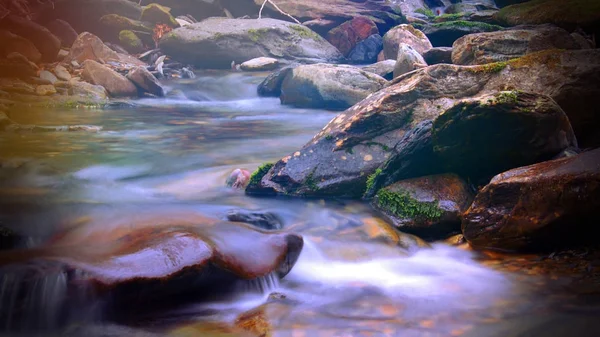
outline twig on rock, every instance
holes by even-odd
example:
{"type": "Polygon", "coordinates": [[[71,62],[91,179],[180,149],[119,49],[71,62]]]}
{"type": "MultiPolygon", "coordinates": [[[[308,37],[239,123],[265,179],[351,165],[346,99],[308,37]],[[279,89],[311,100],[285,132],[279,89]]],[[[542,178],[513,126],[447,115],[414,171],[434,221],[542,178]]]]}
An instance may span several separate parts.
{"type": "Polygon", "coordinates": [[[278,11],[283,15],[284,15],[290,18],[295,22],[298,24],[302,24],[298,20],[291,15],[285,12],[278,7],[273,1],[269,0],[265,0],[261,6],[259,13],[258,19],[261,19],[262,15],[262,12],[267,2],[269,3],[278,11]]]}

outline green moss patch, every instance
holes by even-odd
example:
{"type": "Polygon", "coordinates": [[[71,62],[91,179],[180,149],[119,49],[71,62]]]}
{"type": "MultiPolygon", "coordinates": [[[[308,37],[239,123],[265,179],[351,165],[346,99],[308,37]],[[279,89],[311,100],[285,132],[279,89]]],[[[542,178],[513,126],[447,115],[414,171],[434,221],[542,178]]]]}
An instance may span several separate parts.
{"type": "Polygon", "coordinates": [[[383,172],[381,168],[378,168],[374,173],[368,176],[366,183],[366,191],[369,191],[373,186],[377,177],[383,172]]]}
{"type": "Polygon", "coordinates": [[[300,37],[316,40],[320,40],[321,38],[319,35],[310,29],[301,25],[293,24],[291,25],[290,26],[290,30],[291,29],[297,33],[300,37]]]}
{"type": "Polygon", "coordinates": [[[376,205],[381,209],[395,216],[402,218],[422,218],[434,220],[439,218],[443,215],[443,211],[437,206],[437,201],[431,202],[420,202],[412,197],[411,197],[409,192],[405,191],[394,192],[387,189],[382,189],[377,192],[376,205]]]}
{"type": "Polygon", "coordinates": [[[427,8],[419,8],[414,11],[416,13],[422,14],[426,16],[431,19],[435,18],[436,16],[432,10],[427,8]]]}
{"type": "Polygon", "coordinates": [[[273,163],[265,163],[261,165],[251,174],[249,184],[249,186],[254,185],[258,185],[262,179],[274,165],[273,163]]]}
{"type": "Polygon", "coordinates": [[[435,23],[431,25],[431,27],[441,29],[448,28],[446,29],[459,28],[476,28],[482,31],[488,32],[495,31],[503,29],[503,27],[486,23],[480,22],[476,22],[460,20],[456,20],[454,21],[448,21],[435,23]]]}

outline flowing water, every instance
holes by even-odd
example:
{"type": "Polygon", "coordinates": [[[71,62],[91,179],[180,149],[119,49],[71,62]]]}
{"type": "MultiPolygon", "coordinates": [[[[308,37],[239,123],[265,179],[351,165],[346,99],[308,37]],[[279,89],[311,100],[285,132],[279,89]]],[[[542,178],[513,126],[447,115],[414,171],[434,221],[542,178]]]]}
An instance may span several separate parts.
{"type": "MultiPolygon", "coordinates": [[[[17,122],[47,125],[89,124],[102,127],[101,132],[64,132],[0,134],[0,208],[0,223],[27,236],[20,245],[33,248],[60,231],[80,227],[92,232],[132,221],[140,214],[170,212],[223,219],[230,209],[264,210],[276,214],[286,229],[304,235],[304,249],[291,274],[279,281],[273,274],[241,285],[236,293],[209,301],[195,301],[192,297],[183,305],[144,313],[108,318],[97,310],[97,299],[86,295],[86,289],[67,294],[65,276],[46,265],[13,265],[4,269],[0,283],[0,329],[5,335],[130,336],[506,336],[595,336],[598,307],[582,306],[570,297],[558,293],[541,277],[522,277],[493,270],[480,262],[472,252],[439,243],[429,248],[416,248],[415,244],[403,245],[389,240],[389,229],[364,203],[339,200],[305,200],[282,198],[253,198],[223,186],[228,174],[236,168],[254,169],[263,162],[275,161],[301,147],[336,114],[330,111],[297,109],[281,106],[278,99],[256,97],[256,87],[265,74],[227,73],[205,73],[194,80],[168,83],[172,98],[135,101],[135,106],[101,110],[25,111],[11,115],[17,122]],[[74,307],[57,332],[50,332],[58,314],[55,304],[70,296],[87,305],[74,307]],[[19,323],[10,317],[15,306],[31,312],[19,323]],[[16,298],[23,279],[28,278],[26,296],[16,298]],[[25,329],[27,325],[40,326],[46,330],[25,329]]],[[[253,242],[231,242],[250,246],[253,242]]]]}

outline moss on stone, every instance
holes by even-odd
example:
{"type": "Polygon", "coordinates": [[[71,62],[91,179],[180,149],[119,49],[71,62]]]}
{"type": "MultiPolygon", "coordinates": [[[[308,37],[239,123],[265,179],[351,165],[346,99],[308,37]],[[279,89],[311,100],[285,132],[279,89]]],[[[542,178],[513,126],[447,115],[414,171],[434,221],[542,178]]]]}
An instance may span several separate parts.
{"type": "Polygon", "coordinates": [[[319,35],[310,29],[301,25],[293,24],[291,26],[290,24],[290,29],[294,30],[300,37],[307,38],[315,40],[320,40],[321,38],[319,35]]]}
{"type": "Polygon", "coordinates": [[[516,103],[517,103],[518,99],[519,91],[502,91],[495,97],[495,101],[497,104],[516,103]]]}
{"type": "Polygon", "coordinates": [[[506,68],[508,64],[508,62],[498,62],[494,63],[491,63],[467,68],[471,71],[475,73],[496,73],[500,72],[506,68]]]}
{"type": "Polygon", "coordinates": [[[431,19],[436,17],[436,16],[432,10],[427,8],[419,8],[414,11],[416,13],[422,14],[426,16],[431,19]]]}
{"type": "Polygon", "coordinates": [[[377,177],[383,172],[381,168],[378,168],[374,173],[368,176],[366,183],[366,191],[369,191],[373,186],[377,177]]]}
{"type": "Polygon", "coordinates": [[[430,26],[436,28],[477,28],[481,30],[486,32],[495,31],[503,29],[503,27],[486,23],[480,22],[476,22],[460,20],[453,21],[448,21],[435,23],[430,26]]]}
{"type": "Polygon", "coordinates": [[[260,184],[260,182],[262,179],[274,165],[273,163],[265,163],[261,165],[251,174],[249,181],[249,186],[256,185],[260,184]]]}
{"type": "Polygon", "coordinates": [[[395,216],[402,218],[423,218],[433,220],[439,219],[443,215],[443,211],[438,206],[438,201],[428,202],[421,202],[413,198],[408,191],[402,191],[394,192],[384,188],[378,191],[376,196],[377,198],[376,203],[379,208],[395,216]]]}
{"type": "Polygon", "coordinates": [[[433,20],[437,23],[449,21],[455,21],[460,20],[465,18],[465,14],[463,13],[456,13],[454,14],[444,14],[437,17],[433,20]]]}
{"type": "Polygon", "coordinates": [[[317,181],[315,180],[314,175],[316,168],[306,177],[305,184],[311,191],[317,191],[318,189],[317,181]]]}
{"type": "Polygon", "coordinates": [[[127,51],[134,52],[141,51],[144,47],[142,42],[133,31],[128,30],[124,30],[119,33],[119,40],[121,44],[127,51]]]}
{"type": "Polygon", "coordinates": [[[143,7],[140,19],[142,21],[146,21],[150,22],[154,24],[166,24],[174,28],[179,26],[178,22],[175,19],[170,13],[170,8],[154,3],[152,3],[143,7]]]}

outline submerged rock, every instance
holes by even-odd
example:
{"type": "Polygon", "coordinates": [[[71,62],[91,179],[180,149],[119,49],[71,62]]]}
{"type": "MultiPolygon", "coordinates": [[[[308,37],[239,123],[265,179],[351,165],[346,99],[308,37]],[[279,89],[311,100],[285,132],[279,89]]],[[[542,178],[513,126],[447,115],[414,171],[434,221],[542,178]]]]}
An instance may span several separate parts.
{"type": "Polygon", "coordinates": [[[452,234],[460,232],[462,213],[468,209],[473,198],[472,194],[465,182],[455,174],[444,174],[417,178],[401,181],[379,190],[373,201],[374,207],[383,213],[397,228],[403,232],[414,234],[427,239],[443,239],[452,234]]]}
{"type": "Polygon", "coordinates": [[[227,220],[235,222],[241,222],[251,224],[259,228],[267,230],[278,230],[283,228],[283,224],[281,219],[275,214],[271,212],[250,211],[244,210],[231,210],[226,214],[227,220]]]}
{"type": "Polygon", "coordinates": [[[316,108],[323,108],[335,110],[343,110],[353,105],[366,97],[382,88],[388,82],[380,76],[367,72],[355,67],[343,65],[315,64],[313,65],[302,65],[295,68],[286,76],[282,83],[281,90],[281,102],[299,107],[316,108]]]}
{"type": "Polygon", "coordinates": [[[545,25],[541,26],[532,26],[516,27],[512,29],[495,32],[472,34],[460,38],[453,44],[452,61],[455,64],[468,65],[483,64],[504,61],[535,52],[551,49],[580,49],[580,47],[573,37],[565,30],[552,25],[545,25]]]}
{"type": "Polygon", "coordinates": [[[95,85],[99,85],[105,88],[108,93],[113,97],[133,97],[137,96],[137,89],[135,85],[125,77],[111,69],[93,60],[86,60],[83,64],[82,78],[88,82],[95,85]]]}
{"type": "Polygon", "coordinates": [[[359,16],[352,19],[329,31],[326,39],[341,52],[344,56],[348,56],[358,43],[366,39],[370,36],[379,33],[378,28],[372,20],[366,17],[359,16]]]}
{"type": "MultiPolygon", "coordinates": [[[[433,152],[433,144],[425,129],[413,137],[406,137],[424,122],[434,120],[461,101],[470,98],[493,94],[508,88],[543,95],[550,95],[568,116],[580,144],[593,144],[599,121],[588,107],[594,105],[600,93],[590,80],[598,77],[600,70],[600,50],[582,50],[578,51],[557,51],[534,53],[509,62],[477,66],[462,66],[442,64],[427,67],[399,77],[393,84],[375,93],[334,118],[310,141],[301,149],[277,162],[262,178],[259,185],[251,189],[253,193],[277,193],[293,195],[323,195],[344,196],[358,198],[365,192],[367,178],[389,159],[399,163],[390,169],[404,168],[400,171],[383,172],[382,177],[395,175],[393,180],[381,185],[377,178],[375,186],[381,187],[399,180],[448,171],[430,172],[444,168],[444,162],[426,154],[433,152]],[[429,164],[419,168],[412,165],[404,166],[404,157],[396,157],[396,145],[412,153],[414,158],[421,158],[429,164]],[[412,144],[413,140],[423,144],[412,144]]],[[[556,128],[548,124],[554,130],[549,134],[553,140],[570,139],[569,133],[565,132],[563,137],[559,137],[563,128],[556,128]]],[[[505,146],[512,140],[511,129],[495,125],[492,129],[503,130],[505,146]]],[[[542,119],[552,116],[549,120],[565,121],[557,114],[539,115],[542,119]]],[[[524,130],[533,128],[532,137],[539,137],[534,134],[548,130],[535,130],[535,126],[520,125],[524,130]]],[[[557,143],[541,145],[541,149],[548,145],[547,149],[558,148],[557,143]]],[[[487,164],[477,161],[470,164],[475,171],[477,166],[487,164]]],[[[457,140],[464,139],[467,134],[461,133],[457,140]]],[[[536,114],[525,120],[537,120],[536,114]]],[[[544,160],[543,155],[534,160],[544,160]]],[[[474,131],[484,133],[478,127],[474,131]]],[[[549,102],[546,97],[542,102],[549,102]]]]}
{"type": "Polygon", "coordinates": [[[174,30],[163,37],[160,42],[160,48],[164,53],[183,63],[192,64],[201,68],[230,68],[232,61],[239,64],[257,57],[270,57],[302,61],[318,60],[336,63],[342,61],[343,57],[338,50],[320,36],[304,26],[273,19],[242,19],[210,18],[203,21],[174,30]]]}
{"type": "Polygon", "coordinates": [[[432,48],[432,44],[424,33],[410,25],[402,24],[388,31],[383,37],[383,42],[384,46],[383,48],[385,59],[397,60],[399,47],[402,42],[414,48],[420,55],[432,48]]]}
{"type": "Polygon", "coordinates": [[[473,247],[480,249],[493,249],[515,251],[550,250],[576,244],[596,242],[590,234],[597,224],[597,211],[600,205],[600,149],[570,157],[514,169],[496,176],[476,197],[470,209],[465,213],[462,227],[464,236],[473,247]]]}

